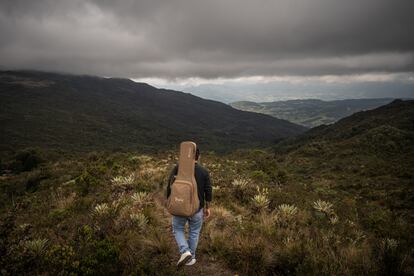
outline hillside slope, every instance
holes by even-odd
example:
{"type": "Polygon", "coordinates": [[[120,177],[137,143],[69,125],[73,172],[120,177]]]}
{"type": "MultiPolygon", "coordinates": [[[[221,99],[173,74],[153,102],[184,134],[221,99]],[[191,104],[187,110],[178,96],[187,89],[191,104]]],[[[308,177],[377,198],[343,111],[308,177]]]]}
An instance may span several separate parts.
{"type": "Polygon", "coordinates": [[[216,149],[224,149],[255,145],[265,145],[289,136],[303,132],[306,128],[286,121],[273,118],[269,116],[240,111],[218,102],[207,100],[181,92],[156,88],[144,83],[138,83],[125,79],[116,79],[24,71],[14,72],[0,72],[0,121],[2,126],[0,145],[1,149],[12,149],[20,147],[35,146],[83,151],[101,149],[130,149],[165,148],[187,139],[195,140],[205,148],[216,149]]]}
{"type": "Polygon", "coordinates": [[[293,100],[269,102],[263,102],[259,103],[244,101],[231,103],[230,105],[235,108],[246,111],[256,112],[270,115],[282,119],[286,120],[309,127],[314,127],[323,124],[330,124],[359,111],[372,109],[389,103],[394,99],[388,98],[377,98],[375,99],[350,99],[342,100],[326,101],[315,99],[293,100]]]}
{"type": "MultiPolygon", "coordinates": [[[[358,112],[348,117],[342,119],[331,125],[322,125],[311,129],[305,133],[289,140],[286,144],[290,144],[294,141],[303,145],[305,141],[309,141],[313,139],[342,142],[346,140],[360,136],[365,136],[376,131],[385,133],[391,135],[403,134],[408,137],[413,135],[414,131],[414,100],[395,100],[388,104],[372,110],[358,112]]],[[[371,140],[369,144],[374,144],[371,142],[380,142],[371,140]]],[[[373,139],[377,137],[370,137],[373,139]]]]}
{"type": "Polygon", "coordinates": [[[414,217],[412,211],[414,207],[413,189],[414,145],[414,101],[396,100],[389,104],[372,110],[360,112],[343,119],[332,125],[316,127],[297,137],[283,141],[275,146],[275,156],[281,157],[292,169],[292,173],[302,176],[302,181],[307,181],[311,176],[313,188],[327,194],[331,192],[356,195],[368,202],[372,201],[381,206],[385,206],[399,213],[404,214],[410,222],[414,224],[414,217]]]}
{"type": "Polygon", "coordinates": [[[68,157],[64,155],[49,155],[42,151],[24,152],[2,158],[0,165],[0,254],[0,266],[4,275],[20,275],[30,273],[38,275],[82,274],[145,275],[414,275],[413,235],[414,227],[413,196],[414,162],[413,101],[396,101],[371,111],[357,113],[332,125],[315,128],[294,139],[289,139],[275,145],[274,149],[258,149],[240,150],[224,155],[205,151],[200,163],[209,170],[213,188],[212,216],[205,220],[198,248],[196,265],[178,270],[175,265],[179,255],[171,230],[171,217],[164,208],[166,181],[171,169],[177,161],[177,151],[161,151],[156,154],[146,155],[136,152],[95,152],[68,157]]]}

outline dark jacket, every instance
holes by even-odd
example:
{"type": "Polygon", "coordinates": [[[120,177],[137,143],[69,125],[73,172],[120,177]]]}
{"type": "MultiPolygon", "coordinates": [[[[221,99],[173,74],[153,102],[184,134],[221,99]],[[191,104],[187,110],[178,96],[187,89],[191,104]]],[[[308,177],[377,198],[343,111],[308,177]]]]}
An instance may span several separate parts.
{"type": "MultiPolygon", "coordinates": [[[[203,167],[197,163],[195,165],[195,178],[197,183],[198,195],[200,201],[200,205],[199,209],[203,208],[205,203],[205,201],[210,202],[212,199],[212,187],[211,182],[208,171],[203,167]]],[[[178,165],[175,165],[175,166],[171,172],[168,180],[167,187],[167,199],[170,195],[171,191],[170,185],[173,183],[174,179],[178,172],[178,165]]]]}

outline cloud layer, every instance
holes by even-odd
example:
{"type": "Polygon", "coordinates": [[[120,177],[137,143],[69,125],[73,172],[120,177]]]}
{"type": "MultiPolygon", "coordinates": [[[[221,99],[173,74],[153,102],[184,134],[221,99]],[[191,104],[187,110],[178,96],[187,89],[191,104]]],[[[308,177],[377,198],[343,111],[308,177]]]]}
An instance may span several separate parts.
{"type": "Polygon", "coordinates": [[[181,1],[168,1],[152,0],[144,1],[124,0],[120,1],[100,0],[12,0],[0,0],[0,53],[1,65],[6,68],[52,70],[68,72],[137,78],[163,78],[167,79],[186,78],[233,78],[255,76],[305,76],[366,74],[374,72],[387,73],[414,72],[414,15],[414,1],[398,0],[313,0],[243,1],[237,0],[181,1]]]}

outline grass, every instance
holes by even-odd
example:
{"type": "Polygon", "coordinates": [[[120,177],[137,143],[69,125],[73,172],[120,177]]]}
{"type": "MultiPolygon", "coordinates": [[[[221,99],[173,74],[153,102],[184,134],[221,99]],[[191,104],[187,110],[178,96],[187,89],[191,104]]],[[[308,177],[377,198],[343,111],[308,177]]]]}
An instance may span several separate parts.
{"type": "MultiPolygon", "coordinates": [[[[204,260],[199,267],[218,262],[230,272],[253,275],[333,274],[338,275],[373,274],[408,274],[413,272],[412,204],[407,194],[412,176],[408,165],[400,164],[398,170],[389,170],[394,163],[385,163],[376,157],[353,155],[353,163],[338,158],[326,164],[311,151],[303,149],[275,156],[271,149],[238,151],[227,155],[204,152],[201,162],[210,172],[214,187],[214,200],[211,218],[204,222],[198,253],[204,260]]],[[[120,153],[97,152],[73,157],[52,157],[42,152],[31,152],[43,161],[28,171],[20,171],[2,176],[0,184],[2,197],[0,235],[1,266],[5,274],[20,274],[30,272],[36,274],[134,274],[173,275],[186,272],[175,270],[177,248],[168,229],[169,222],[157,199],[165,195],[166,179],[178,156],[169,151],[147,156],[136,152],[120,153]]],[[[2,158],[4,166],[15,161],[15,154],[2,158]]]]}

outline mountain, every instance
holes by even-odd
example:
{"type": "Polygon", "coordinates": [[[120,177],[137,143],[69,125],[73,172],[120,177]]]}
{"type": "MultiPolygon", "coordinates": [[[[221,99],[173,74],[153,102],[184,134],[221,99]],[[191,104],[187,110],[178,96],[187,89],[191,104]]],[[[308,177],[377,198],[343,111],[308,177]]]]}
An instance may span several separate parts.
{"type": "Polygon", "coordinates": [[[203,148],[220,150],[255,145],[267,145],[279,140],[306,131],[304,127],[266,115],[240,111],[222,103],[197,97],[189,94],[171,90],[159,89],[144,83],[137,83],[128,79],[106,78],[28,71],[1,71],[0,76],[0,96],[2,100],[0,106],[1,135],[0,150],[34,146],[85,151],[98,149],[156,149],[170,147],[186,139],[196,140],[203,148]]]}
{"type": "Polygon", "coordinates": [[[292,175],[302,175],[302,181],[311,185],[313,189],[328,193],[332,192],[347,195],[354,195],[367,201],[374,201],[380,205],[384,205],[397,212],[404,212],[413,223],[414,219],[412,212],[405,211],[414,209],[413,187],[414,147],[414,100],[395,100],[388,104],[372,110],[358,112],[331,125],[325,125],[313,128],[303,134],[293,138],[286,139],[275,146],[275,157],[279,156],[289,165],[292,175]]]}
{"type": "MultiPolygon", "coordinates": [[[[305,141],[311,141],[316,140],[320,141],[343,142],[352,139],[360,138],[376,133],[378,134],[383,133],[389,138],[395,137],[401,138],[405,136],[410,137],[414,135],[414,100],[404,100],[396,99],[390,103],[380,107],[370,110],[357,112],[352,115],[342,119],[335,123],[330,125],[322,125],[311,129],[305,133],[289,140],[288,144],[294,141],[303,145],[305,141]]],[[[372,145],[376,144],[380,145],[382,141],[376,141],[374,136],[367,140],[372,145]]],[[[385,138],[383,142],[387,142],[385,138]]],[[[359,139],[358,142],[363,142],[359,139]]]]}
{"type": "Polygon", "coordinates": [[[233,107],[241,110],[261,113],[266,114],[293,122],[308,127],[314,127],[323,124],[330,124],[359,111],[371,109],[390,103],[393,99],[391,98],[374,98],[372,99],[353,99],[326,101],[315,99],[293,100],[269,102],[263,102],[259,103],[246,101],[235,102],[230,104],[233,107]]]}
{"type": "Polygon", "coordinates": [[[188,92],[200,97],[220,101],[228,104],[229,103],[240,101],[263,102],[268,102],[315,98],[328,101],[345,99],[392,98],[413,98],[414,83],[409,81],[401,81],[397,80],[391,81],[361,81],[345,83],[329,82],[308,79],[305,86],[303,82],[283,80],[267,81],[225,81],[219,83],[183,84],[173,84],[163,85],[167,88],[188,92]]]}

